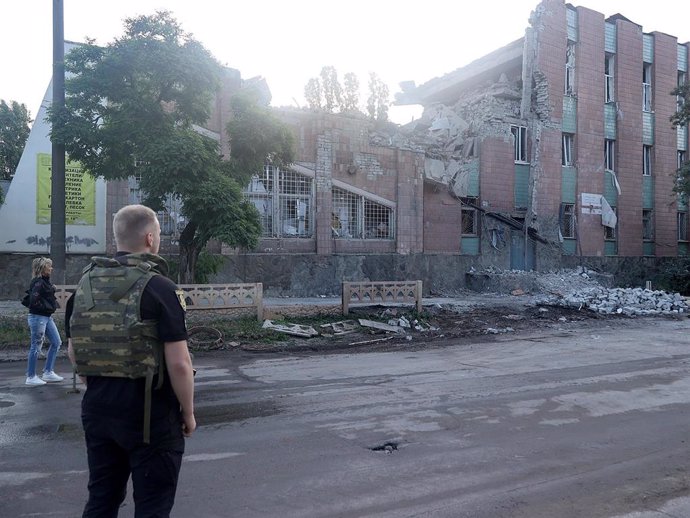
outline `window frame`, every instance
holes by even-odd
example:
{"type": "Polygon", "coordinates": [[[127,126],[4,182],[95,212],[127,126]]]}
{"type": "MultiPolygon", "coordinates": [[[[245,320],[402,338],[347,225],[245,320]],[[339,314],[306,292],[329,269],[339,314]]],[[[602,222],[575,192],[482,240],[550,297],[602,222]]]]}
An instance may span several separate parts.
{"type": "Polygon", "coordinates": [[[572,96],[575,92],[575,43],[569,40],[567,44],[565,66],[565,76],[564,95],[572,96]]]}
{"type": "Polygon", "coordinates": [[[654,215],[652,209],[642,209],[642,221],[643,231],[642,233],[643,241],[650,242],[654,241],[654,215]]]}
{"type": "Polygon", "coordinates": [[[687,160],[687,152],[684,150],[677,150],[677,170],[679,170],[687,160]]]}
{"type": "Polygon", "coordinates": [[[514,163],[525,164],[527,163],[527,140],[526,136],[527,130],[526,126],[511,125],[510,128],[514,146],[514,163]]]}
{"type": "Polygon", "coordinates": [[[479,234],[479,217],[478,210],[474,207],[478,206],[478,198],[474,197],[465,197],[460,199],[461,203],[461,237],[477,237],[479,234]],[[466,232],[466,219],[471,217],[471,232],[466,232]]]}
{"type": "Polygon", "coordinates": [[[643,145],[643,176],[652,176],[652,146],[647,145],[643,145]]]}
{"type": "Polygon", "coordinates": [[[643,91],[643,103],[642,110],[645,112],[652,112],[652,108],[653,102],[652,96],[653,92],[652,87],[652,63],[643,63],[643,77],[642,81],[643,91]]]}
{"type": "Polygon", "coordinates": [[[604,156],[604,160],[605,170],[608,171],[615,172],[615,140],[611,139],[605,139],[604,156]]]}
{"type": "Polygon", "coordinates": [[[562,218],[560,226],[561,236],[565,239],[576,239],[576,204],[572,203],[562,203],[561,214],[562,212],[562,218]]]}
{"type": "Polygon", "coordinates": [[[611,103],[615,102],[615,55],[610,53],[606,53],[605,58],[605,103],[611,103]]]}
{"type": "Polygon", "coordinates": [[[574,140],[574,135],[570,133],[562,133],[562,167],[570,167],[574,166],[574,151],[575,145],[574,140]]]}
{"type": "MultiPolygon", "coordinates": [[[[615,227],[604,226],[604,237],[605,241],[616,241],[617,237],[617,230],[618,222],[615,227]]],[[[617,216],[617,207],[611,205],[611,208],[617,216]]]]}
{"type": "Polygon", "coordinates": [[[688,242],[688,211],[677,211],[677,242],[688,242]]]}

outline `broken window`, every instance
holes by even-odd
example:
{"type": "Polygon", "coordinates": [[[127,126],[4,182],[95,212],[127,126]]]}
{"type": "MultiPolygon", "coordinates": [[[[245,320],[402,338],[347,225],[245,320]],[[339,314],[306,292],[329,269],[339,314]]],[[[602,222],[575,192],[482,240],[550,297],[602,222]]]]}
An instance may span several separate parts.
{"type": "Polygon", "coordinates": [[[609,171],[615,171],[615,140],[605,139],[605,169],[609,171]]]}
{"type": "Polygon", "coordinates": [[[478,202],[478,198],[461,198],[462,207],[461,214],[461,220],[462,236],[476,236],[478,233],[478,212],[476,208],[478,202]]]}
{"type": "MultiPolygon", "coordinates": [[[[156,213],[159,221],[161,229],[161,235],[177,238],[186,225],[187,219],[181,215],[182,205],[181,200],[176,195],[169,194],[164,201],[164,208],[156,213]]],[[[141,187],[141,173],[136,173],[135,175],[128,178],[128,185],[129,191],[128,204],[142,204],[145,200],[145,194],[141,187]]],[[[135,160],[135,168],[141,163],[135,160]]]]}
{"type": "Polygon", "coordinates": [[[684,211],[679,211],[677,214],[677,241],[688,241],[688,213],[684,211]]]}
{"type": "Polygon", "coordinates": [[[652,147],[644,144],[643,149],[643,176],[651,176],[652,172],[652,147]]]}
{"type": "Polygon", "coordinates": [[[573,154],[574,144],[574,135],[567,133],[562,133],[562,166],[573,166],[574,164],[573,154]]]}
{"type": "Polygon", "coordinates": [[[614,55],[607,53],[605,57],[605,103],[615,102],[614,91],[614,55]]]}
{"type": "Polygon", "coordinates": [[[650,112],[652,108],[652,65],[648,63],[644,63],[643,66],[643,111],[650,112]]]}
{"type": "Polygon", "coordinates": [[[677,169],[680,169],[685,162],[686,160],[686,152],[683,150],[678,150],[677,153],[677,169]]]}
{"type": "Polygon", "coordinates": [[[573,95],[575,91],[575,42],[568,41],[566,53],[565,82],[565,95],[573,95]]]}
{"type": "Polygon", "coordinates": [[[563,238],[575,238],[576,217],[575,210],[575,204],[567,203],[563,203],[561,207],[561,234],[563,238]]]}
{"type": "Polygon", "coordinates": [[[261,173],[253,176],[244,193],[245,197],[250,201],[259,212],[263,237],[310,237],[313,233],[313,215],[312,206],[313,180],[309,177],[288,169],[282,169],[267,164],[261,173]]]}
{"type": "Polygon", "coordinates": [[[517,163],[523,163],[527,162],[526,157],[527,156],[526,149],[526,127],[520,126],[511,126],[511,133],[513,137],[514,143],[514,161],[517,163]]]}
{"type": "Polygon", "coordinates": [[[643,231],[643,240],[648,241],[652,241],[654,238],[653,213],[652,209],[643,209],[642,213],[643,231]]]}
{"type": "Polygon", "coordinates": [[[386,206],[340,188],[332,188],[332,204],[331,225],[334,238],[351,239],[392,239],[394,235],[394,225],[393,210],[386,206]]]}
{"type": "MultiPolygon", "coordinates": [[[[616,238],[616,228],[618,227],[611,227],[604,225],[604,236],[605,240],[615,240],[616,238]]],[[[613,210],[614,214],[617,214],[617,208],[612,206],[611,209],[613,210]]]]}

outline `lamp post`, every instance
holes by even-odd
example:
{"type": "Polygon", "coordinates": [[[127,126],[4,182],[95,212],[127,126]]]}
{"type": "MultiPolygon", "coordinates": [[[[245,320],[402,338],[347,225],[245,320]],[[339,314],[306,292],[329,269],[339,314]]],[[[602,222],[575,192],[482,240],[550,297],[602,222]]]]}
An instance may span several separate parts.
{"type": "MultiPolygon", "coordinates": [[[[51,222],[50,253],[54,269],[53,276],[55,284],[65,284],[66,259],[65,244],[66,239],[65,218],[65,146],[52,141],[51,206],[51,222]]],[[[53,0],[53,110],[57,113],[61,112],[65,104],[64,69],[64,17],[63,0],[53,0]]]]}

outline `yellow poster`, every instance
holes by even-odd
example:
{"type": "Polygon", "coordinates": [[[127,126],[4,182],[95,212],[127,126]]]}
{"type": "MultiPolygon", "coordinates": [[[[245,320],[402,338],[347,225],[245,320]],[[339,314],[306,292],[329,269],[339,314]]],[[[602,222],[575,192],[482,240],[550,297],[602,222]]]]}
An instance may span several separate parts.
{"type": "MultiPolygon", "coordinates": [[[[96,226],[96,181],[92,176],[83,172],[80,163],[67,160],[65,167],[65,213],[67,225],[81,225],[96,226]]],[[[37,205],[36,224],[51,224],[51,186],[52,178],[51,174],[52,168],[51,155],[46,153],[38,153],[37,158],[37,205]]]]}

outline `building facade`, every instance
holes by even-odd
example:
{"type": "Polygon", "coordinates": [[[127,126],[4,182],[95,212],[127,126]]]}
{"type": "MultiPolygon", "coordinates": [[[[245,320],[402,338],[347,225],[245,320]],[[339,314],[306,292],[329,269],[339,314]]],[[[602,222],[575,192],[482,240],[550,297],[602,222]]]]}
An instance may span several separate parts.
{"type": "Polygon", "coordinates": [[[607,18],[601,13],[555,0],[543,0],[534,11],[524,37],[456,71],[419,86],[407,85],[397,97],[399,103],[418,103],[425,106],[426,126],[447,128],[440,143],[445,152],[438,157],[444,183],[462,199],[468,192],[457,188],[458,172],[473,166],[464,147],[479,148],[478,191],[469,193],[483,220],[502,216],[512,224],[501,230],[500,219],[483,226],[480,254],[496,247],[496,232],[510,232],[510,263],[513,267],[559,254],[588,257],[605,256],[680,256],[688,254],[688,206],[673,193],[675,170],[687,159],[688,127],[673,128],[669,120],[678,108],[678,99],[670,93],[688,78],[688,44],[661,32],[644,33],[643,27],[618,14],[607,18]]]}

